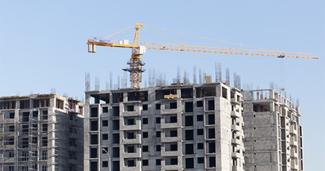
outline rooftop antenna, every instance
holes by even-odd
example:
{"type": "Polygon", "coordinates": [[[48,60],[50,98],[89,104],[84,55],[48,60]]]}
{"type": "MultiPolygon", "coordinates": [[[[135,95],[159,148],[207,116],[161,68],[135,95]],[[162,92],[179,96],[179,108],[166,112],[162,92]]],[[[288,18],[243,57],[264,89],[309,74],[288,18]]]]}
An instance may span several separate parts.
{"type": "Polygon", "coordinates": [[[197,70],[195,66],[193,68],[193,84],[197,84],[197,78],[196,73],[197,71],[195,70],[197,70]]]}
{"type": "Polygon", "coordinates": [[[226,70],[226,85],[228,85],[229,87],[230,83],[230,73],[228,67],[226,70]]]}
{"type": "Polygon", "coordinates": [[[86,91],[90,91],[90,74],[89,73],[85,73],[85,89],[86,91]]]}
{"type": "Polygon", "coordinates": [[[109,85],[110,89],[113,89],[113,75],[111,71],[109,74],[109,85]]]}
{"type": "Polygon", "coordinates": [[[177,72],[177,77],[176,80],[177,78],[177,83],[180,83],[181,81],[180,67],[178,65],[177,72]]]}
{"type": "Polygon", "coordinates": [[[199,71],[199,84],[202,84],[202,72],[200,68],[199,71]]]}
{"type": "Polygon", "coordinates": [[[100,81],[98,77],[96,77],[95,80],[95,90],[98,91],[99,91],[100,87],[100,81]]]}

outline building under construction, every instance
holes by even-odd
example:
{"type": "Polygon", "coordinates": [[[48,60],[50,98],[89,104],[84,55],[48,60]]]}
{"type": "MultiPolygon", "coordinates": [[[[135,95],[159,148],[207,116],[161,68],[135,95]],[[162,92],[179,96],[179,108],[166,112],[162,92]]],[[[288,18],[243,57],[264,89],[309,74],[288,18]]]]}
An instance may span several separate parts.
{"type": "Polygon", "coordinates": [[[35,95],[27,96],[0,97],[0,171],[79,171],[83,170],[83,157],[83,109],[83,105],[78,101],[71,98],[60,96],[56,94],[39,94],[35,95]]]}
{"type": "Polygon", "coordinates": [[[86,171],[111,170],[115,171],[165,170],[230,170],[243,171],[245,166],[243,140],[244,136],[242,110],[242,95],[240,90],[221,83],[208,83],[200,85],[190,85],[176,84],[168,86],[161,86],[138,89],[123,89],[107,91],[86,91],[85,122],[85,145],[84,166],[86,171]]]}
{"type": "Polygon", "coordinates": [[[245,152],[245,170],[250,171],[260,170],[267,171],[303,171],[302,131],[299,119],[300,115],[298,108],[298,104],[294,103],[290,98],[285,97],[281,91],[276,91],[272,89],[267,89],[263,90],[258,90],[246,91],[244,94],[244,112],[243,114],[245,126],[244,125],[245,140],[244,142],[246,151],[245,152]]]}

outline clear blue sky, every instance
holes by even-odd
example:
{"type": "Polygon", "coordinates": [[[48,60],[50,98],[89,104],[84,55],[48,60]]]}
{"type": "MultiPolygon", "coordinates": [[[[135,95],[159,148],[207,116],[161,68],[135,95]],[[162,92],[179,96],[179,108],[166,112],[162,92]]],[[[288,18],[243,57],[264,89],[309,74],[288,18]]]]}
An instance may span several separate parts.
{"type": "MultiPolygon", "coordinates": [[[[90,72],[92,76],[98,76],[103,84],[108,78],[109,72],[113,72],[115,76],[121,73],[120,69],[125,67],[131,51],[122,49],[98,48],[98,54],[87,54],[86,41],[87,37],[109,35],[123,28],[131,26],[138,21],[142,22],[146,25],[142,33],[142,40],[147,42],[180,43],[221,47],[240,47],[309,52],[324,59],[317,61],[309,61],[289,59],[260,59],[256,57],[232,57],[226,56],[220,57],[209,54],[200,54],[151,51],[145,54],[146,69],[151,68],[164,73],[169,77],[175,77],[178,65],[183,70],[191,71],[193,66],[197,66],[207,72],[213,72],[213,63],[218,62],[232,71],[240,74],[244,83],[257,87],[268,87],[271,81],[286,89],[288,94],[300,99],[304,132],[304,144],[305,170],[324,170],[325,151],[323,146],[325,142],[324,134],[325,128],[325,61],[325,1],[319,0],[281,0],[263,1],[257,0],[235,1],[205,1],[183,0],[145,1],[141,0],[133,1],[110,1],[62,0],[50,1],[32,0],[28,1],[0,0],[0,92],[1,96],[47,92],[54,88],[60,93],[83,98],[85,72],[90,72]]],[[[121,34],[117,38],[131,39],[130,34],[121,34]]]]}

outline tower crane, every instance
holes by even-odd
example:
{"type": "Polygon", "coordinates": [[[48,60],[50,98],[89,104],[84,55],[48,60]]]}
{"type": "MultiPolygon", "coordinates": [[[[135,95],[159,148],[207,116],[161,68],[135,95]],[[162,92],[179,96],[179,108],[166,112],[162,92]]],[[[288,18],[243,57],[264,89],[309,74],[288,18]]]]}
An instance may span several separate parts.
{"type": "Polygon", "coordinates": [[[146,49],[151,50],[179,51],[193,52],[204,53],[211,53],[225,55],[255,56],[264,57],[289,58],[298,58],[310,60],[320,59],[316,56],[315,56],[299,52],[290,52],[275,50],[260,50],[237,48],[216,48],[196,46],[174,45],[152,44],[139,44],[140,35],[140,31],[143,27],[143,23],[136,23],[133,41],[131,44],[128,40],[117,41],[103,40],[94,38],[87,41],[89,53],[96,53],[96,46],[101,46],[121,48],[128,48],[132,50],[131,57],[128,63],[127,63],[130,67],[122,70],[130,72],[131,87],[136,89],[140,88],[140,84],[142,79],[142,72],[144,72],[143,68],[144,64],[142,60],[142,55],[145,53],[146,49]]]}

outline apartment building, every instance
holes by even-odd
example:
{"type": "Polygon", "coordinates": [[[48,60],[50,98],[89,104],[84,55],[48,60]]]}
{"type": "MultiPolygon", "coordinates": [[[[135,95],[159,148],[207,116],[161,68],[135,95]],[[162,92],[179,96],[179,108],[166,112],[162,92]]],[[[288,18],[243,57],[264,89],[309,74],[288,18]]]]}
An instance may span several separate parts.
{"type": "Polygon", "coordinates": [[[241,91],[222,83],[210,83],[199,85],[192,85],[174,84],[167,86],[161,86],[137,89],[122,89],[106,91],[87,91],[86,96],[84,128],[84,171],[98,171],[102,170],[119,171],[151,171],[162,170],[166,171],[181,170],[223,170],[243,171],[245,163],[244,158],[245,149],[243,145],[244,134],[243,129],[242,105],[243,97],[241,91]]]}
{"type": "Polygon", "coordinates": [[[27,96],[0,97],[0,171],[78,171],[83,170],[83,140],[83,105],[78,101],[71,98],[64,97],[56,94],[36,94],[27,96]]]}
{"type": "Polygon", "coordinates": [[[303,171],[302,132],[302,128],[299,121],[300,114],[297,105],[289,98],[283,95],[282,92],[271,89],[244,91],[244,111],[243,116],[245,125],[244,127],[245,139],[244,143],[246,151],[245,152],[245,171],[303,171]]]}

